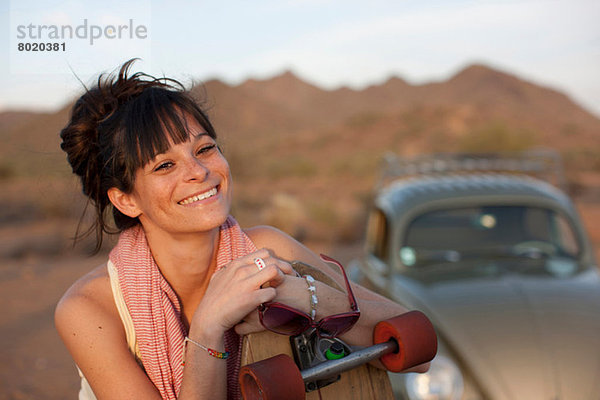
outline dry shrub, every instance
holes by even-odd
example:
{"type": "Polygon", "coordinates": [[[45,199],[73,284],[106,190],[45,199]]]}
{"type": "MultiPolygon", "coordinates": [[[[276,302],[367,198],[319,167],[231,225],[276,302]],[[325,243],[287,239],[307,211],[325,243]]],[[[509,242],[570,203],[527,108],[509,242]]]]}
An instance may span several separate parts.
{"type": "Polygon", "coordinates": [[[600,146],[597,145],[592,147],[571,149],[563,153],[564,159],[566,167],[569,169],[584,171],[600,172],[600,146]]]}
{"type": "Polygon", "coordinates": [[[373,112],[363,112],[365,113],[360,113],[353,115],[345,121],[345,126],[353,128],[359,128],[363,129],[374,125],[384,117],[381,114],[373,112]]]}
{"type": "Polygon", "coordinates": [[[516,152],[523,151],[535,146],[537,143],[537,133],[523,128],[511,128],[502,122],[494,122],[480,128],[470,131],[458,141],[459,151],[468,152],[516,152]]]}
{"type": "Polygon", "coordinates": [[[0,181],[5,181],[11,179],[16,176],[16,172],[15,170],[10,164],[6,163],[1,163],[0,166],[0,181]]]}

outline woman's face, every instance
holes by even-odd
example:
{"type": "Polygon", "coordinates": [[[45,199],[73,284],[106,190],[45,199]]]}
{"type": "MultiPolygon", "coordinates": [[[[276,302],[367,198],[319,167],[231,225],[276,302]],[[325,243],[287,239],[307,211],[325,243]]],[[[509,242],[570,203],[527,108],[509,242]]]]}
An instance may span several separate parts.
{"type": "Polygon", "coordinates": [[[171,233],[192,233],[211,230],[221,225],[226,219],[230,211],[232,190],[229,165],[214,141],[194,119],[188,117],[187,121],[190,131],[190,139],[184,143],[172,145],[165,153],[159,154],[147,164],[136,172],[134,188],[132,193],[128,195],[135,206],[135,211],[145,230],[159,229],[171,233]]]}

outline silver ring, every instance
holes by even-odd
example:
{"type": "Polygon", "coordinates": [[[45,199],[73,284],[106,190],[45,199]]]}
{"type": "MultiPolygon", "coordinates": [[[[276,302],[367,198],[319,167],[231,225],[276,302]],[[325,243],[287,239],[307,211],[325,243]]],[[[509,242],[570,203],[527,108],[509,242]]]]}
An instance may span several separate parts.
{"type": "Polygon", "coordinates": [[[258,257],[254,259],[254,262],[256,266],[257,266],[259,270],[261,270],[266,267],[266,263],[265,262],[262,258],[258,257]]]}

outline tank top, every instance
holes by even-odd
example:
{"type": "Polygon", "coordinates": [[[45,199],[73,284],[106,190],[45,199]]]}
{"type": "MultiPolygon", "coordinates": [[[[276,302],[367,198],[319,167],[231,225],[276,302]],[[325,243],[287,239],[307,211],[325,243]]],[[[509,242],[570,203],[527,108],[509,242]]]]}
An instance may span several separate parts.
{"type": "MultiPolygon", "coordinates": [[[[133,322],[124,300],[122,292],[120,288],[117,270],[113,263],[109,260],[107,263],[107,268],[114,300],[124,328],[125,329],[127,344],[130,351],[140,366],[142,366],[141,357],[137,343],[133,322]]],[[[96,400],[96,397],[87,381],[79,369],[77,367],[81,380],[81,387],[79,393],[79,400],[96,400]]]]}

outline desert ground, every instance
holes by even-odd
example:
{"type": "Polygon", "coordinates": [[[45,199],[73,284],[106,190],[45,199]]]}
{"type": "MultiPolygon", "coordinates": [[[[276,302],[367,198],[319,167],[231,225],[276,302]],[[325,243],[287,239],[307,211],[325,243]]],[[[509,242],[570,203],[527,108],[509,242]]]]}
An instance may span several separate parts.
{"type": "MultiPolygon", "coordinates": [[[[444,82],[411,85],[396,77],[361,90],[346,89],[324,90],[308,84],[289,72],[266,80],[251,79],[234,86],[215,80],[194,89],[197,93],[207,92],[211,116],[220,136],[237,185],[232,210],[242,225],[272,224],[302,240],[315,251],[327,253],[346,263],[360,254],[367,209],[384,155],[391,151],[405,156],[444,152],[511,152],[549,146],[563,155],[569,192],[574,199],[600,259],[600,118],[585,111],[564,94],[479,64],[464,69],[444,82]],[[247,157],[250,149],[261,157],[247,157]]],[[[90,242],[74,248],[69,244],[85,202],[59,147],[59,132],[68,119],[71,103],[53,113],[25,112],[0,112],[0,270],[0,399],[75,399],[79,383],[75,367],[53,326],[53,310],[60,297],[76,279],[107,259],[108,245],[97,255],[89,258],[90,242]]]]}
{"type": "Polygon", "coordinates": [[[76,369],[66,349],[63,345],[54,327],[53,310],[60,297],[76,278],[100,263],[106,258],[103,254],[92,258],[77,257],[64,257],[56,258],[31,256],[20,259],[3,259],[1,265],[0,296],[4,306],[3,311],[1,335],[0,392],[0,399],[77,399],[78,381],[76,369]]]}
{"type": "MultiPolygon", "coordinates": [[[[39,233],[28,237],[35,237],[38,254],[8,254],[4,250],[4,258],[0,260],[0,302],[3,306],[0,330],[0,400],[23,400],[28,399],[45,400],[76,399],[79,386],[79,380],[75,366],[54,328],[53,311],[56,304],[67,288],[80,276],[106,260],[107,256],[106,250],[90,258],[78,251],[70,255],[53,255],[44,250],[52,245],[52,236],[48,233],[50,228],[45,227],[46,235],[39,233]]],[[[597,254],[600,258],[600,204],[582,203],[579,208],[591,236],[594,240],[597,254]]],[[[361,254],[361,242],[339,245],[307,244],[315,250],[328,253],[345,263],[361,254]]]]}

